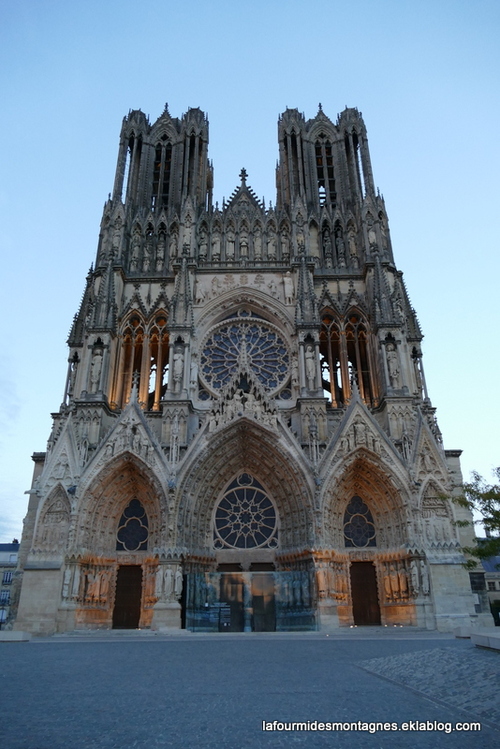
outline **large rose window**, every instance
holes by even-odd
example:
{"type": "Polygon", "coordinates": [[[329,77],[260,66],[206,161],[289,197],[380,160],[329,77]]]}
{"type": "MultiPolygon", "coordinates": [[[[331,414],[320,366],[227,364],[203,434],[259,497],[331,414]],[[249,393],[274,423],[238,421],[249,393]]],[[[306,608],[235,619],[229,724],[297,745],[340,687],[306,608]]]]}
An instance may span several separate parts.
{"type": "Polygon", "coordinates": [[[278,532],[276,511],[272,502],[259,482],[253,477],[248,474],[244,473],[232,482],[224,494],[216,509],[214,521],[214,545],[216,549],[231,548],[240,549],[263,548],[276,548],[278,541],[278,532]]]}
{"type": "Polygon", "coordinates": [[[214,390],[219,390],[228,382],[237,370],[244,351],[250,370],[268,391],[275,392],[285,385],[289,377],[289,353],[286,345],[277,328],[263,320],[250,317],[241,317],[230,321],[226,320],[213,329],[203,343],[200,361],[200,376],[205,385],[214,390]]]}

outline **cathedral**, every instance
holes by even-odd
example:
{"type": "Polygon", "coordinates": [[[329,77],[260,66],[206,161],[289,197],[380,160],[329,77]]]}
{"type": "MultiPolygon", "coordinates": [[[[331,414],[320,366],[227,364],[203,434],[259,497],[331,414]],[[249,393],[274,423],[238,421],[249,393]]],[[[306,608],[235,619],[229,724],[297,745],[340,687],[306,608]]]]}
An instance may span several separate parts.
{"type": "Polygon", "coordinates": [[[279,157],[276,169],[276,203],[266,207],[249,184],[245,168],[229,200],[213,204],[213,168],[208,156],[208,119],[198,107],[176,119],[166,109],[154,124],[138,109],[123,119],[114,187],[104,207],[97,253],[68,337],[69,352],[64,395],[44,453],[33,453],[34,472],[14,588],[15,628],[37,634],[109,628],[207,632],[332,630],[357,625],[405,625],[445,631],[484,616],[462,563],[461,543],[470,542],[471,531],[455,525],[469,516],[451,500],[461,490],[460,450],[445,450],[425,380],[421,349],[422,333],[394,258],[384,200],[374,187],[366,130],[360,111],[348,107],[333,122],[320,108],[309,121],[297,109],[287,109],[278,120],[279,157]]]}

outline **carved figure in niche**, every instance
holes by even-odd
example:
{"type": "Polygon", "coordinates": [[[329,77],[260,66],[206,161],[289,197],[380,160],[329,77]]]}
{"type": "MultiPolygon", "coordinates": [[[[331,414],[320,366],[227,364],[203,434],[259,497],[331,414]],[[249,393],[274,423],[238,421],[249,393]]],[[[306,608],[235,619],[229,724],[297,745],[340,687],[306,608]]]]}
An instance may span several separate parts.
{"type": "Polygon", "coordinates": [[[191,356],[190,375],[190,386],[193,388],[197,387],[198,381],[198,365],[197,356],[194,352],[191,356]]]}
{"type": "Polygon", "coordinates": [[[356,269],[359,268],[359,260],[357,250],[355,232],[354,228],[351,224],[348,228],[348,239],[349,251],[352,267],[356,269]]]}
{"type": "Polygon", "coordinates": [[[67,568],[64,573],[63,584],[63,588],[62,592],[63,598],[68,598],[69,594],[69,588],[71,576],[71,569],[67,568]]]}
{"type": "Polygon", "coordinates": [[[275,232],[271,229],[268,234],[267,247],[267,255],[269,260],[274,260],[276,257],[276,237],[275,232]]]}
{"type": "Polygon", "coordinates": [[[226,235],[226,260],[233,260],[235,256],[235,235],[234,230],[230,227],[226,235]]]}
{"type": "Polygon", "coordinates": [[[180,599],[182,593],[183,585],[183,578],[181,569],[178,567],[175,574],[174,591],[176,599],[180,599]]]}
{"type": "Polygon", "coordinates": [[[182,385],[182,379],[184,367],[184,356],[181,350],[177,350],[173,356],[173,370],[174,392],[180,392],[182,385]]]}
{"type": "Polygon", "coordinates": [[[430,584],[428,571],[425,563],[422,559],[420,563],[420,567],[422,586],[422,591],[424,595],[429,595],[430,591],[430,584]]]}
{"type": "Polygon", "coordinates": [[[144,247],[142,266],[142,271],[149,271],[151,267],[151,264],[153,252],[153,237],[152,232],[148,232],[146,236],[146,241],[144,247]]]}
{"type": "Polygon", "coordinates": [[[164,594],[167,601],[171,600],[174,592],[174,577],[172,569],[170,566],[166,566],[164,574],[164,594]]]}
{"type": "Polygon", "coordinates": [[[316,364],[313,346],[309,344],[306,346],[305,357],[305,365],[307,384],[309,390],[314,390],[315,388],[316,364]]]}
{"type": "Polygon", "coordinates": [[[281,246],[282,258],[285,262],[289,261],[290,255],[290,244],[289,235],[287,229],[283,228],[280,235],[281,246]]]}
{"type": "Polygon", "coordinates": [[[399,378],[400,372],[398,355],[396,350],[394,344],[390,343],[386,345],[386,354],[389,377],[390,383],[393,388],[399,388],[399,378]]]}
{"type": "Polygon", "coordinates": [[[355,446],[366,446],[367,441],[366,432],[366,425],[360,421],[355,423],[354,427],[355,437],[355,446]]]}
{"type": "Polygon", "coordinates": [[[329,597],[330,593],[330,582],[328,573],[330,569],[323,567],[321,567],[317,570],[316,575],[318,591],[319,598],[323,599],[329,597]]]}
{"type": "Polygon", "coordinates": [[[140,455],[141,453],[141,448],[142,446],[140,432],[136,431],[132,439],[132,448],[136,453],[140,455]]]}
{"type": "Polygon", "coordinates": [[[435,462],[430,454],[426,449],[422,453],[422,465],[426,472],[432,472],[435,466],[435,462]]]}
{"type": "Polygon", "coordinates": [[[219,230],[215,230],[212,236],[211,246],[212,261],[216,262],[220,262],[220,254],[221,240],[219,230]]]}
{"type": "Polygon", "coordinates": [[[409,460],[411,453],[411,442],[405,428],[403,427],[402,439],[401,441],[403,457],[407,460],[409,460]]]}
{"type": "Polygon", "coordinates": [[[381,233],[382,247],[384,250],[388,248],[387,235],[386,228],[384,219],[382,215],[383,214],[379,214],[379,221],[380,229],[381,233]]]}
{"type": "Polygon", "coordinates": [[[404,320],[404,310],[402,301],[400,297],[398,296],[394,302],[394,306],[396,314],[401,321],[404,320]]]}
{"type": "Polygon", "coordinates": [[[296,222],[297,228],[296,237],[297,247],[300,254],[305,248],[305,241],[303,228],[304,224],[304,220],[301,213],[300,214],[300,210],[296,218],[296,222]]]}
{"type": "Polygon", "coordinates": [[[99,386],[102,367],[103,354],[102,350],[98,349],[93,353],[93,356],[91,365],[90,382],[90,387],[91,393],[97,392],[99,386]]]}
{"type": "Polygon", "coordinates": [[[259,261],[262,257],[262,237],[260,227],[255,227],[253,234],[254,258],[259,261]]]}
{"type": "Polygon", "coordinates": [[[110,256],[113,257],[119,254],[119,250],[121,245],[122,231],[121,225],[122,223],[120,218],[117,218],[115,225],[115,229],[113,234],[112,245],[111,249],[110,256]]]}
{"type": "Polygon", "coordinates": [[[291,380],[293,389],[299,387],[299,377],[298,358],[296,354],[293,354],[291,364],[291,380]]]}
{"type": "Polygon", "coordinates": [[[214,297],[218,295],[222,288],[222,283],[218,276],[214,276],[211,283],[212,289],[212,296],[214,297]]]}
{"type": "Polygon", "coordinates": [[[103,603],[107,602],[109,590],[110,574],[108,571],[104,570],[100,574],[100,586],[99,593],[100,599],[103,603]]]}
{"type": "Polygon", "coordinates": [[[367,224],[367,230],[369,245],[371,250],[375,249],[377,244],[376,241],[376,234],[374,226],[373,218],[372,218],[371,214],[367,214],[366,222],[367,224]]]}
{"type": "Polygon", "coordinates": [[[163,588],[163,570],[160,564],[156,569],[155,584],[155,596],[158,600],[162,598],[163,588]]]}
{"type": "Polygon", "coordinates": [[[93,574],[88,571],[87,576],[88,585],[87,583],[87,593],[86,598],[92,602],[95,602],[99,600],[100,581],[100,577],[98,573],[93,574]]]}
{"type": "Polygon", "coordinates": [[[166,244],[165,239],[165,234],[162,232],[159,237],[157,248],[156,263],[156,271],[161,271],[162,270],[165,257],[165,248],[166,244]]]}
{"type": "Polygon", "coordinates": [[[169,256],[171,262],[177,257],[178,245],[178,232],[177,227],[173,227],[175,228],[171,229],[169,240],[169,256]]]}
{"type": "Polygon", "coordinates": [[[204,226],[200,231],[199,242],[199,259],[203,261],[207,259],[208,245],[207,232],[204,226]]]}
{"type": "Polygon", "coordinates": [[[337,227],[336,232],[336,240],[335,238],[337,255],[339,267],[346,267],[345,244],[343,239],[342,230],[340,227],[337,227]]]}
{"type": "Polygon", "coordinates": [[[293,304],[294,292],[294,286],[292,277],[290,271],[287,271],[283,279],[285,304],[289,305],[293,304]]]}
{"type": "Polygon", "coordinates": [[[278,296],[277,295],[277,287],[275,282],[272,278],[269,282],[269,288],[270,294],[274,297],[278,296]]]}
{"type": "Polygon", "coordinates": [[[183,242],[183,247],[188,246],[188,253],[191,248],[192,226],[192,222],[191,215],[187,212],[184,223],[183,242]]]}
{"type": "Polygon", "coordinates": [[[75,386],[77,372],[79,361],[77,355],[75,355],[72,360],[70,366],[70,373],[68,389],[68,394],[69,396],[73,395],[75,386]]]}
{"type": "Polygon", "coordinates": [[[399,587],[401,598],[408,598],[408,584],[406,572],[403,566],[401,566],[398,573],[399,587]]]}
{"type": "Polygon", "coordinates": [[[248,257],[248,234],[246,230],[243,230],[240,235],[239,243],[240,253],[240,257],[248,257]]]}
{"type": "Polygon", "coordinates": [[[195,282],[195,286],[194,295],[196,304],[201,304],[205,301],[206,297],[204,287],[201,281],[197,279],[195,282]]]}
{"type": "Polygon", "coordinates": [[[131,250],[131,255],[130,268],[132,272],[138,269],[140,250],[140,245],[141,241],[139,232],[135,231],[133,236],[131,250]]]}
{"type": "Polygon", "coordinates": [[[392,591],[390,574],[389,573],[385,575],[384,580],[384,587],[385,593],[387,600],[392,600],[392,591]]]}
{"type": "Polygon", "coordinates": [[[419,577],[418,565],[417,560],[413,559],[410,564],[410,572],[411,584],[413,595],[417,596],[420,588],[419,577]]]}
{"type": "Polygon", "coordinates": [[[323,251],[325,259],[325,263],[327,268],[331,268],[333,264],[333,259],[332,244],[329,230],[325,229],[323,236],[323,251]]]}

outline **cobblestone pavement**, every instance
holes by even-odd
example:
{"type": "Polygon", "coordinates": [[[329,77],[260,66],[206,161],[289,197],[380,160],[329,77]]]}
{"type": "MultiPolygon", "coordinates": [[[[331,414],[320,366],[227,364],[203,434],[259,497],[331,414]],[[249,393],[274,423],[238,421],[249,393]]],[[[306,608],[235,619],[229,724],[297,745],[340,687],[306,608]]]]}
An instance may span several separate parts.
{"type": "Polygon", "coordinates": [[[500,653],[479,649],[472,646],[468,649],[435,648],[427,651],[375,659],[359,663],[362,668],[399,684],[417,691],[434,700],[469,712],[500,727],[500,653]]]}
{"type": "Polygon", "coordinates": [[[173,637],[98,635],[54,638],[23,643],[0,643],[0,701],[3,719],[0,723],[0,744],[3,749],[292,749],[352,748],[357,749],[477,749],[497,749],[500,744],[500,722],[493,701],[498,695],[499,654],[477,649],[468,642],[433,633],[358,631],[329,636],[317,633],[289,636],[280,634],[201,636],[186,634],[173,637]],[[407,731],[262,731],[262,720],[289,722],[437,722],[448,724],[477,720],[483,723],[481,732],[407,731]]]}

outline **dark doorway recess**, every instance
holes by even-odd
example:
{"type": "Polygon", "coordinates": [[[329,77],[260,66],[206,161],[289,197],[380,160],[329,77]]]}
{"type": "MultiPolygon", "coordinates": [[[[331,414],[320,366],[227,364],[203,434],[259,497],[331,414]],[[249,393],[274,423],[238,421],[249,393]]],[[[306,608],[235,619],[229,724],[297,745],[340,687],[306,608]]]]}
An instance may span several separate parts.
{"type": "Polygon", "coordinates": [[[138,627],[141,613],[142,583],[142,567],[138,565],[125,565],[118,568],[116,588],[115,603],[113,614],[113,628],[118,629],[134,629],[138,627]]]}
{"type": "Polygon", "coordinates": [[[354,623],[357,625],[380,625],[381,621],[380,616],[380,604],[379,606],[376,572],[374,565],[370,562],[353,562],[350,569],[351,579],[351,586],[354,623]]]}
{"type": "Polygon", "coordinates": [[[274,576],[271,572],[270,574],[261,573],[252,575],[252,595],[253,617],[253,631],[259,632],[264,631],[276,631],[275,599],[274,590],[274,576]]]}

